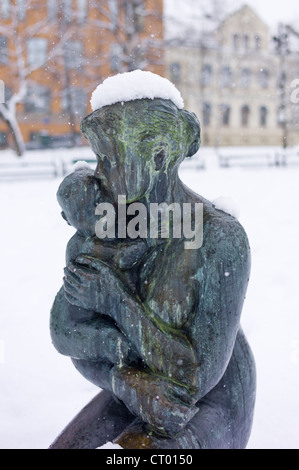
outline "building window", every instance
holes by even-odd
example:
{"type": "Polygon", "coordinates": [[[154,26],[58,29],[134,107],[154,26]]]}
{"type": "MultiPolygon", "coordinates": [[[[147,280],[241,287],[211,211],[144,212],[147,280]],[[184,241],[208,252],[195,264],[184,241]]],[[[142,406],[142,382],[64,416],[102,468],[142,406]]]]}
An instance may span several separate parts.
{"type": "Polygon", "coordinates": [[[261,40],[260,36],[256,35],[255,38],[255,47],[256,51],[259,51],[261,48],[261,40]]]}
{"type": "Polygon", "coordinates": [[[226,67],[222,67],[221,71],[220,82],[221,86],[224,87],[230,87],[232,83],[232,72],[230,67],[224,66],[226,67]]]}
{"type": "Polygon", "coordinates": [[[0,0],[1,2],[1,17],[4,19],[8,19],[10,15],[11,11],[11,0],[0,0]]]}
{"type": "Polygon", "coordinates": [[[221,107],[220,108],[221,124],[226,127],[230,125],[230,121],[231,109],[229,105],[223,104],[219,106],[221,107]]]}
{"type": "Polygon", "coordinates": [[[144,2],[141,0],[136,3],[137,2],[125,2],[125,12],[127,27],[128,28],[132,27],[135,33],[136,32],[140,32],[144,30],[144,17],[142,14],[142,10],[144,7],[144,2]]]}
{"type": "Polygon", "coordinates": [[[203,122],[204,126],[210,126],[211,122],[211,104],[209,103],[204,103],[203,106],[203,122]]]}
{"type": "Polygon", "coordinates": [[[51,21],[55,21],[57,18],[57,0],[48,0],[47,2],[48,20],[51,21]]]}
{"type": "Polygon", "coordinates": [[[81,88],[71,87],[71,88],[63,90],[61,98],[61,108],[64,113],[70,113],[71,111],[74,116],[80,120],[86,115],[87,95],[85,91],[81,88]]]}
{"type": "Polygon", "coordinates": [[[211,84],[212,78],[212,66],[208,64],[204,64],[202,68],[201,79],[202,86],[208,86],[211,84]]]}
{"type": "Polygon", "coordinates": [[[28,64],[32,67],[38,68],[44,65],[46,61],[47,57],[47,40],[44,38],[32,38],[27,41],[27,49],[28,57],[27,55],[28,64]]]}
{"type": "Polygon", "coordinates": [[[299,106],[297,105],[293,105],[292,108],[292,119],[294,126],[298,127],[299,121],[299,106]]]}
{"type": "Polygon", "coordinates": [[[110,15],[110,19],[111,23],[115,29],[118,23],[119,10],[118,1],[119,0],[108,0],[108,6],[110,15]]]}
{"type": "Polygon", "coordinates": [[[234,51],[238,51],[240,44],[240,36],[237,34],[233,34],[233,49],[234,51]]]}
{"type": "Polygon", "coordinates": [[[270,79],[269,73],[268,71],[264,69],[260,69],[259,74],[259,84],[261,88],[267,88],[269,85],[269,77],[270,79]]]}
{"type": "Polygon", "coordinates": [[[172,82],[176,82],[176,83],[180,82],[181,76],[181,67],[180,63],[176,62],[172,63],[170,68],[171,80],[172,82]]]}
{"type": "Polygon", "coordinates": [[[73,1],[71,0],[62,0],[62,12],[64,20],[64,21],[69,23],[72,21],[73,17],[73,4],[72,6],[73,1]]]}
{"type": "Polygon", "coordinates": [[[249,51],[249,36],[246,34],[245,34],[243,39],[244,41],[244,51],[247,52],[249,51]]]}
{"type": "Polygon", "coordinates": [[[278,80],[277,84],[280,89],[284,89],[286,87],[287,79],[287,75],[285,71],[281,71],[278,76],[278,80]]]}
{"type": "Polygon", "coordinates": [[[65,62],[68,69],[78,69],[82,67],[83,61],[83,45],[81,41],[73,40],[69,40],[65,45],[65,62]]]}
{"type": "Polygon", "coordinates": [[[4,65],[8,63],[8,38],[3,36],[0,36],[0,65],[4,65]]]}
{"type": "Polygon", "coordinates": [[[110,49],[110,63],[111,71],[117,73],[121,71],[122,67],[122,63],[121,59],[122,51],[121,46],[118,44],[111,44],[110,49]]]}
{"type": "Polygon", "coordinates": [[[244,127],[248,127],[249,123],[250,111],[250,109],[248,105],[246,105],[241,108],[241,125],[244,127]]]}
{"type": "Polygon", "coordinates": [[[77,0],[77,20],[79,24],[83,24],[86,19],[87,15],[87,0],[77,0]]]}
{"type": "Polygon", "coordinates": [[[5,95],[5,102],[7,102],[12,98],[13,94],[12,90],[9,86],[5,85],[4,93],[5,95]]]}
{"type": "Polygon", "coordinates": [[[7,147],[8,143],[7,137],[7,133],[3,132],[0,132],[0,147],[3,148],[7,147]]]}
{"type": "Polygon", "coordinates": [[[261,106],[260,109],[260,125],[261,127],[265,127],[267,126],[268,114],[268,108],[265,106],[261,106]]]}
{"type": "Polygon", "coordinates": [[[243,69],[241,72],[240,82],[240,86],[243,88],[247,88],[250,86],[251,78],[251,71],[248,69],[243,69]]]}
{"type": "Polygon", "coordinates": [[[24,21],[26,17],[26,0],[17,0],[16,4],[17,6],[17,10],[18,18],[20,21],[24,21]]]}
{"type": "Polygon", "coordinates": [[[25,99],[25,112],[29,113],[33,113],[48,114],[51,112],[51,93],[50,89],[39,84],[35,83],[30,86],[25,99]]]}

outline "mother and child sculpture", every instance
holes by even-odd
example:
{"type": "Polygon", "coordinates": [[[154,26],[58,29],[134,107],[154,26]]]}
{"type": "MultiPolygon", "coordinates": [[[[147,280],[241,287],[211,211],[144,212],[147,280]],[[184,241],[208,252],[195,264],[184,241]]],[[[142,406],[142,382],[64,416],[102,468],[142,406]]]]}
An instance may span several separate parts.
{"type": "Polygon", "coordinates": [[[77,230],[67,245],[63,285],[56,297],[51,312],[50,327],[52,342],[59,353],[71,357],[74,366],[83,376],[101,389],[96,401],[52,444],[52,448],[97,448],[109,441],[125,449],[244,449],[250,437],[254,410],[256,383],[254,359],[239,322],[250,275],[250,248],[245,231],[234,217],[217,209],[212,203],[190,190],[179,178],[178,169],[183,160],[196,154],[200,146],[200,125],[196,115],[184,109],[180,93],[168,80],[150,72],[136,70],[106,79],[95,91],[92,98],[93,112],[82,120],[81,129],[97,158],[96,170],[80,167],[63,180],[57,194],[63,218],[77,230]],[[163,227],[162,216],[153,222],[152,206],[189,208],[189,223],[201,228],[201,243],[186,244],[185,230],[177,230],[187,219],[182,211],[168,211],[169,219],[163,227]],[[78,432],[79,420],[85,426],[78,432]],[[72,426],[78,430],[72,434],[72,426]]]}

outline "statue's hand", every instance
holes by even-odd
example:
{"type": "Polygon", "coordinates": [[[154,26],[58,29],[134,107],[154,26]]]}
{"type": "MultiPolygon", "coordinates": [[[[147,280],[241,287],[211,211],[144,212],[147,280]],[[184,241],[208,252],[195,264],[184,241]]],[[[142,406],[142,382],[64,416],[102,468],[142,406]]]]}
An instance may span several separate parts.
{"type": "Polygon", "coordinates": [[[152,375],[147,372],[132,368],[113,368],[111,372],[111,377],[112,389],[115,395],[126,404],[129,410],[160,433],[172,436],[178,434],[188,423],[199,410],[194,404],[191,396],[182,387],[178,387],[166,379],[152,375]]]}
{"type": "Polygon", "coordinates": [[[93,311],[97,310],[96,300],[97,296],[97,291],[99,287],[98,274],[88,269],[79,266],[73,263],[69,263],[69,266],[64,269],[64,287],[65,297],[69,303],[78,307],[93,311]]]}
{"type": "Polygon", "coordinates": [[[77,257],[75,264],[70,262],[64,271],[64,289],[66,299],[73,305],[83,308],[99,312],[103,314],[109,314],[109,297],[115,292],[118,283],[118,279],[111,269],[104,263],[94,258],[81,255],[77,257]],[[105,307],[105,311],[101,310],[105,307]]]}

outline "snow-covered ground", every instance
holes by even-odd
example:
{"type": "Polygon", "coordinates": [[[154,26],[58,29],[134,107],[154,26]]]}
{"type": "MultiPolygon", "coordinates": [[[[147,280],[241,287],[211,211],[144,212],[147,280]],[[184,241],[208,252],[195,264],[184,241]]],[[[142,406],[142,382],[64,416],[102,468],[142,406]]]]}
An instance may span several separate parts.
{"type": "MultiPolygon", "coordinates": [[[[98,393],[98,389],[89,383],[76,372],[69,359],[59,355],[52,346],[49,334],[49,313],[54,297],[62,282],[65,246],[74,231],[60,218],[60,209],[56,201],[56,191],[61,179],[43,179],[39,180],[0,182],[1,218],[1,274],[0,293],[1,305],[0,328],[0,448],[29,449],[47,448],[65,426],[85,404],[98,393]]],[[[243,314],[243,325],[255,355],[258,373],[257,400],[254,425],[248,448],[276,449],[281,448],[299,448],[299,216],[299,166],[285,167],[219,168],[212,154],[207,153],[205,170],[196,170],[186,165],[180,176],[189,187],[213,201],[221,196],[233,198],[240,211],[240,221],[247,231],[251,244],[253,261],[251,279],[243,314]]],[[[82,154],[81,149],[74,152],[76,159],[82,154]]]]}

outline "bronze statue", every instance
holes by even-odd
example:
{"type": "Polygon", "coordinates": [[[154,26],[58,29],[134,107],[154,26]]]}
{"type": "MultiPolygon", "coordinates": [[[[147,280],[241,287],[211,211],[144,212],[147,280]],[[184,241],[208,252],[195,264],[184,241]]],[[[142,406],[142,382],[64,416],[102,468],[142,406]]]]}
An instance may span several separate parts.
{"type": "MultiPolygon", "coordinates": [[[[197,449],[246,448],[251,430],[255,398],[255,365],[250,349],[240,326],[240,317],[250,274],[250,250],[246,234],[238,221],[186,187],[178,177],[180,163],[197,152],[200,144],[200,125],[195,115],[177,107],[171,100],[145,98],[104,106],[83,119],[81,128],[97,157],[98,164],[95,173],[88,169],[78,170],[65,178],[57,193],[64,217],[77,231],[67,246],[64,284],[56,298],[51,313],[51,334],[54,345],[60,353],[71,357],[75,366],[82,375],[105,391],[99,395],[97,411],[102,427],[89,426],[93,435],[65,445],[85,448],[99,446],[110,440],[127,449],[197,449]],[[125,196],[127,205],[142,204],[148,212],[152,203],[203,204],[203,245],[196,249],[186,249],[184,236],[123,238],[119,218],[115,219],[115,237],[99,238],[96,233],[96,207],[102,203],[117,204],[119,195],[125,196]]],[[[58,439],[51,448],[59,448],[62,441],[58,439]]],[[[128,213],[126,223],[132,220],[133,213],[128,213]]]]}

